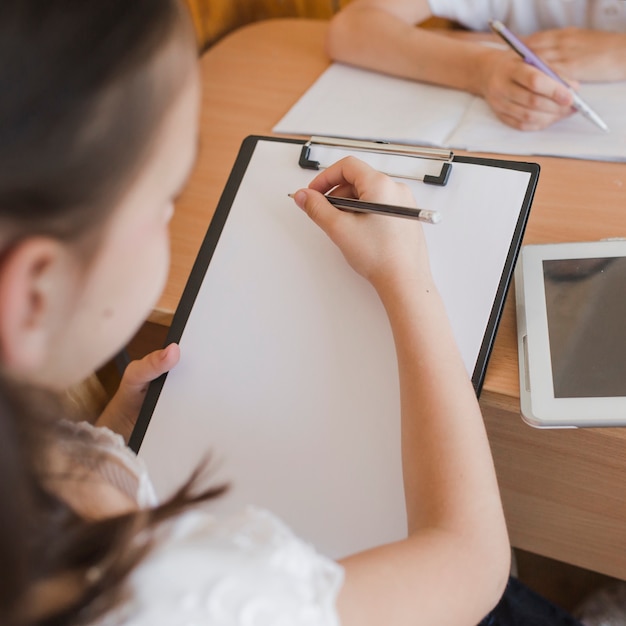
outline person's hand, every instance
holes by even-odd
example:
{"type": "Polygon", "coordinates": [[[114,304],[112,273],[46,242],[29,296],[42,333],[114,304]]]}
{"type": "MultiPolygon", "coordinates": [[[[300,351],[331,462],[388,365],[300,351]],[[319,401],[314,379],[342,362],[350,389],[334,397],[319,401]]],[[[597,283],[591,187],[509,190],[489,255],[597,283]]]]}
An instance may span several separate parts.
{"type": "MultiPolygon", "coordinates": [[[[536,68],[526,63],[513,51],[489,50],[485,56],[485,61],[482,66],[481,94],[500,120],[506,124],[520,130],[531,131],[540,130],[573,113],[572,105],[573,99],[568,89],[536,68]]],[[[576,88],[576,84],[571,85],[576,88]]]]}
{"type": "Polygon", "coordinates": [[[340,249],[353,269],[370,281],[377,289],[390,281],[411,280],[431,280],[427,253],[421,224],[415,220],[383,215],[346,212],[333,207],[322,195],[332,189],[332,195],[402,206],[416,206],[412,192],[406,185],[396,182],[354,157],[347,157],[326,169],[311,182],[308,189],[299,190],[295,195],[296,202],[340,249]]]}
{"type": "Polygon", "coordinates": [[[165,348],[152,352],[143,358],[129,363],[124,372],[118,390],[104,410],[97,422],[96,426],[105,426],[120,434],[128,441],[138,416],[150,382],[173,368],[178,363],[180,356],[180,350],[178,344],[171,344],[165,348]]]}
{"type": "Polygon", "coordinates": [[[590,30],[571,27],[567,28],[547,30],[538,32],[524,39],[525,43],[544,61],[560,75],[567,76],[580,81],[592,82],[605,81],[618,81],[626,79],[626,34],[622,33],[590,30]]]}

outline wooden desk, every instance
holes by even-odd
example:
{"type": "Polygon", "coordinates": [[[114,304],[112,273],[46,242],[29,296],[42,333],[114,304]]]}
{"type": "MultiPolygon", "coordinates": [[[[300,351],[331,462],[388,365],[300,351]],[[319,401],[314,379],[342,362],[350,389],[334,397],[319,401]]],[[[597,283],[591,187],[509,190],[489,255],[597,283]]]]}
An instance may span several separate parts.
{"type": "MultiPolygon", "coordinates": [[[[539,431],[524,424],[520,418],[514,305],[512,292],[508,299],[481,398],[497,470],[513,546],[613,576],[626,579],[626,429],[602,429],[539,431]]],[[[272,127],[329,64],[322,49],[326,26],[325,21],[286,19],[256,23],[233,33],[203,55],[201,62],[204,86],[200,155],[187,189],[179,201],[172,225],[172,269],[168,284],[151,320],[168,325],[243,138],[250,134],[271,134],[272,127]]],[[[626,236],[626,164],[561,159],[519,157],[541,163],[542,172],[525,239],[526,244],[626,236]]]]}

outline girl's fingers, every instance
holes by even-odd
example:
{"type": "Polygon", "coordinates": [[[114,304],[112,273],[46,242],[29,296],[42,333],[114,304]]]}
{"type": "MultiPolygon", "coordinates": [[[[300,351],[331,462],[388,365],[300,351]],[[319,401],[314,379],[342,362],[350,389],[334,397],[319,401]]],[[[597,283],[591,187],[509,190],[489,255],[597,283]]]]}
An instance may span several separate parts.
{"type": "Polygon", "coordinates": [[[158,350],[151,353],[139,360],[133,361],[129,364],[125,371],[120,385],[125,387],[126,391],[143,391],[148,383],[157,378],[171,369],[178,363],[180,356],[180,349],[178,344],[172,343],[162,350],[158,350]]]}

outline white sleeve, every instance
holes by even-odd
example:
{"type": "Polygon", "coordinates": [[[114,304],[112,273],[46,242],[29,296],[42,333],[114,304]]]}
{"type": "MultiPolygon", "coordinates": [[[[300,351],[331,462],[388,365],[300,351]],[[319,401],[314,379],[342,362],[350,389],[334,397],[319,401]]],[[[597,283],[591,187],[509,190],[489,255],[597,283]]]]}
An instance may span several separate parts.
{"type": "Polygon", "coordinates": [[[294,536],[289,529],[272,515],[251,507],[241,514],[219,521],[202,511],[187,513],[161,529],[157,544],[130,577],[129,602],[108,615],[97,625],[120,624],[127,626],[263,626],[338,626],[339,622],[336,610],[336,597],[343,580],[343,571],[337,563],[316,553],[313,548],[294,536]]]}
{"type": "MultiPolygon", "coordinates": [[[[513,0],[428,0],[433,15],[455,21],[469,29],[477,31],[489,31],[489,19],[496,19],[508,23],[512,8],[513,0]]],[[[532,4],[530,0],[525,1],[532,4]]]]}
{"type": "Polygon", "coordinates": [[[60,425],[74,435],[61,442],[62,450],[79,464],[86,465],[88,470],[97,474],[103,481],[127,496],[142,508],[155,506],[158,501],[144,462],[125,443],[122,436],[105,427],[97,427],[85,421],[73,422],[61,419],[60,425]]]}
{"type": "Polygon", "coordinates": [[[622,1],[610,0],[594,3],[587,0],[428,0],[433,15],[453,20],[472,30],[479,31],[489,31],[489,19],[499,19],[517,34],[526,35],[545,29],[573,26],[611,30],[618,30],[626,21],[626,13],[622,1]],[[609,18],[614,22],[613,26],[608,22],[609,18]]]}

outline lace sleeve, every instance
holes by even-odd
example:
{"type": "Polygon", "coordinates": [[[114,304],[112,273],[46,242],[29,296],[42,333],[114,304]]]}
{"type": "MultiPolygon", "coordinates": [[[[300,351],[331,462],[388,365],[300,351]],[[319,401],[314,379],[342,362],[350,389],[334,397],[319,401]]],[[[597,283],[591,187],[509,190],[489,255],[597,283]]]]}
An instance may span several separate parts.
{"type": "Polygon", "coordinates": [[[160,529],[157,545],[133,573],[130,580],[130,601],[99,622],[98,626],[121,624],[128,626],[338,626],[336,596],[343,579],[343,572],[338,564],[316,553],[311,547],[294,536],[289,529],[271,514],[251,507],[241,514],[219,521],[202,511],[187,513],[160,529]]]}
{"type": "Polygon", "coordinates": [[[85,421],[73,422],[62,420],[60,426],[72,433],[72,437],[63,442],[63,449],[65,453],[79,463],[98,473],[103,480],[125,494],[141,508],[153,507],[159,503],[144,463],[125,443],[122,436],[105,427],[97,427],[85,421]]]}

